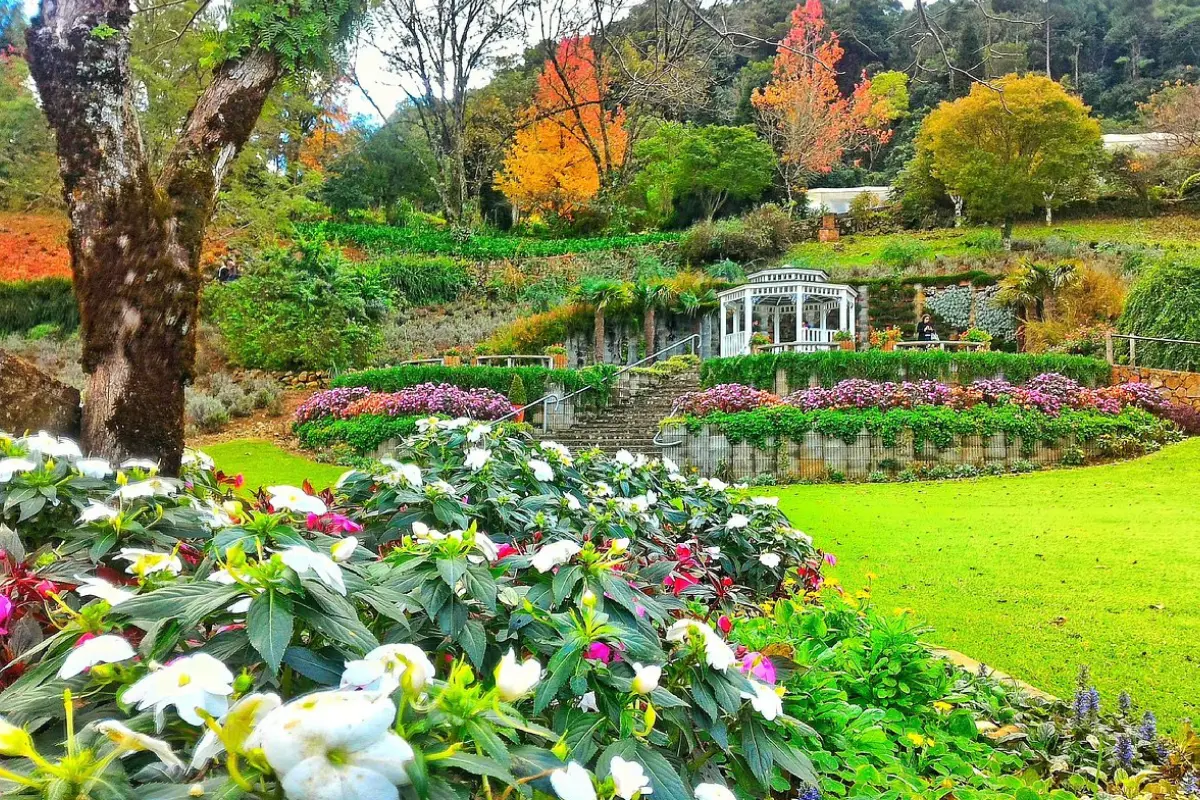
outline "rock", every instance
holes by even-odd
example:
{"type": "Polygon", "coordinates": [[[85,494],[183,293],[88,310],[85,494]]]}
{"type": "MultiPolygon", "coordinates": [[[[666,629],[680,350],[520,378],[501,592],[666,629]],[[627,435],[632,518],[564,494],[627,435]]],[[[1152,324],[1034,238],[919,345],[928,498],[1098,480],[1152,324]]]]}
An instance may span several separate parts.
{"type": "Polygon", "coordinates": [[[22,434],[28,431],[46,430],[59,435],[78,437],[81,423],[80,392],[50,377],[28,361],[0,350],[0,429],[16,434],[22,434]]]}

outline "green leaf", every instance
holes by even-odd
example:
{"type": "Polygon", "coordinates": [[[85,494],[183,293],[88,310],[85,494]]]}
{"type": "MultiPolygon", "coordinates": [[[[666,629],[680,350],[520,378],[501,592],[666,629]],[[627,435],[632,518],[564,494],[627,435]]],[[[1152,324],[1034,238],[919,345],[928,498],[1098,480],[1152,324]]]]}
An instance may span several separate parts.
{"type": "Polygon", "coordinates": [[[438,759],[436,763],[440,767],[450,766],[460,769],[472,775],[492,777],[511,785],[516,785],[516,779],[508,768],[494,759],[484,756],[463,752],[459,752],[438,759]]]}
{"type": "Polygon", "coordinates": [[[538,686],[535,696],[535,713],[539,713],[546,708],[556,696],[558,692],[574,674],[582,659],[582,650],[579,641],[572,641],[559,650],[551,660],[547,670],[548,676],[538,686]]]}
{"type": "Polygon", "coordinates": [[[741,742],[743,755],[755,777],[763,784],[769,784],[773,765],[773,760],[766,737],[766,733],[756,719],[748,718],[742,728],[741,742]]]}
{"type": "Polygon", "coordinates": [[[561,604],[565,598],[569,596],[574,587],[581,577],[581,571],[579,567],[573,565],[559,570],[552,582],[552,597],[555,605],[561,604]]]}
{"type": "Polygon", "coordinates": [[[247,614],[247,630],[252,646],[258,651],[273,674],[277,674],[283,657],[291,640],[294,625],[292,600],[273,589],[257,595],[252,601],[247,614]]]}
{"type": "Polygon", "coordinates": [[[623,739],[612,744],[602,752],[597,762],[598,776],[602,778],[608,775],[612,757],[617,756],[642,764],[651,784],[653,800],[690,800],[692,793],[681,778],[677,770],[656,750],[640,743],[634,739],[623,739]]]}
{"type": "Polygon", "coordinates": [[[292,646],[285,651],[282,661],[298,673],[324,686],[335,686],[339,684],[342,672],[342,666],[340,661],[325,657],[304,647],[292,646]]]}
{"type": "Polygon", "coordinates": [[[442,558],[436,560],[436,567],[443,580],[452,591],[455,590],[459,581],[467,571],[467,562],[463,559],[448,559],[442,558]]]}
{"type": "Polygon", "coordinates": [[[803,752],[777,737],[768,731],[764,737],[768,752],[775,763],[793,776],[810,785],[817,785],[818,779],[812,763],[808,756],[803,752]]]}
{"type": "Polygon", "coordinates": [[[487,636],[484,627],[480,621],[472,619],[466,622],[458,636],[458,640],[470,659],[477,669],[482,668],[486,650],[487,636]]]}

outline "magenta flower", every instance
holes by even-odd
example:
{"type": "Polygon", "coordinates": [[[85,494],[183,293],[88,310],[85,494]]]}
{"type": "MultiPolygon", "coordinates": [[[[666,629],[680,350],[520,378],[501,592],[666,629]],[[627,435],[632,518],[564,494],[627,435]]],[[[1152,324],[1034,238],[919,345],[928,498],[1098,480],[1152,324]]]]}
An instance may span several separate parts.
{"type": "Polygon", "coordinates": [[[13,613],[14,606],[10,598],[4,595],[0,595],[0,635],[7,635],[8,632],[5,625],[13,613]]]}
{"type": "Polygon", "coordinates": [[[612,650],[609,646],[602,642],[593,642],[588,647],[585,654],[585,659],[597,661],[606,664],[610,663],[612,659],[612,650]]]}
{"type": "Polygon", "coordinates": [[[776,671],[770,659],[761,653],[754,651],[750,651],[741,660],[741,672],[751,677],[773,686],[776,682],[776,671]]]}
{"type": "Polygon", "coordinates": [[[837,563],[837,558],[835,554],[829,553],[825,553],[823,556],[824,562],[830,566],[835,566],[837,563]]]}

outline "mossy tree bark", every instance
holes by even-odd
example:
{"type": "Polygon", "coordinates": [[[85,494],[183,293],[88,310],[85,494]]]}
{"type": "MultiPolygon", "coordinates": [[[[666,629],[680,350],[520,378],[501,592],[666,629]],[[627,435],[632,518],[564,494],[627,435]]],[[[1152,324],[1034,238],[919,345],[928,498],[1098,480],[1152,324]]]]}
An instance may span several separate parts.
{"type": "Polygon", "coordinates": [[[202,242],[224,175],[253,129],[268,95],[282,75],[277,57],[262,49],[220,65],[190,114],[160,176],[151,176],[138,123],[128,32],[131,12],[129,0],[41,0],[39,13],[27,33],[29,66],[55,137],[70,224],[69,245],[74,282],[81,315],[85,386],[82,437],[87,450],[114,459],[136,456],[158,457],[165,472],[177,471],[183,447],[184,386],[192,377],[200,284],[199,263],[202,242]]]}

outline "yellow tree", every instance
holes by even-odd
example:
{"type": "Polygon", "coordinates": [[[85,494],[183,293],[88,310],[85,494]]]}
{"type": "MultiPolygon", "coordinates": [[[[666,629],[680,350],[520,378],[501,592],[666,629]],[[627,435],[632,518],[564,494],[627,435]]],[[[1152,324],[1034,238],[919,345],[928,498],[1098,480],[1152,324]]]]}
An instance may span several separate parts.
{"type": "Polygon", "coordinates": [[[496,177],[497,188],[504,193],[517,212],[550,213],[569,217],[581,209],[599,192],[609,173],[624,164],[630,141],[622,108],[606,109],[611,82],[592,48],[590,37],[563,39],[543,68],[532,105],[522,112],[522,123],[496,177]]]}
{"type": "Polygon", "coordinates": [[[963,198],[969,215],[982,219],[1003,221],[1003,241],[1010,242],[1013,217],[1044,205],[1048,221],[1051,205],[1081,196],[1090,185],[1101,148],[1100,126],[1079,97],[1069,94],[1062,85],[1046,77],[1008,75],[994,82],[995,88],[976,83],[966,97],[939,105],[925,120],[917,140],[918,153],[927,156],[934,176],[954,195],[963,198]]]}

